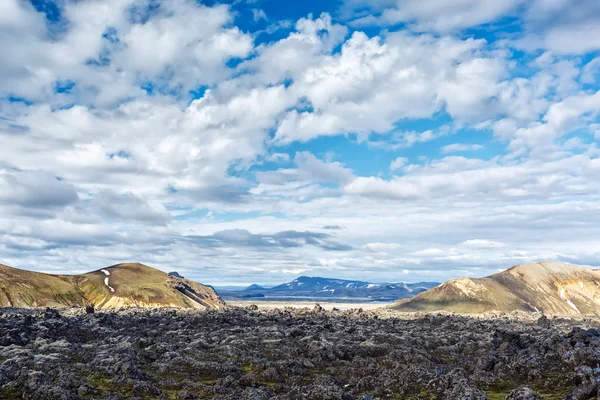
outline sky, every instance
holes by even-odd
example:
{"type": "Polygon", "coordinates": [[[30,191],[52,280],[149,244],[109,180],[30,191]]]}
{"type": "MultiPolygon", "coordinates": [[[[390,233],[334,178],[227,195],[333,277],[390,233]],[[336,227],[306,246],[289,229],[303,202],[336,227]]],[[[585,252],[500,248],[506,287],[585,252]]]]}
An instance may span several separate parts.
{"type": "Polygon", "coordinates": [[[441,281],[459,276],[482,277],[521,263],[548,259],[592,267],[600,264],[600,5],[597,0],[318,0],[296,1],[266,0],[196,1],[190,0],[2,0],[0,10],[0,262],[14,267],[54,273],[80,273],[127,261],[137,261],[213,285],[286,282],[302,274],[383,282],[441,281]]]}

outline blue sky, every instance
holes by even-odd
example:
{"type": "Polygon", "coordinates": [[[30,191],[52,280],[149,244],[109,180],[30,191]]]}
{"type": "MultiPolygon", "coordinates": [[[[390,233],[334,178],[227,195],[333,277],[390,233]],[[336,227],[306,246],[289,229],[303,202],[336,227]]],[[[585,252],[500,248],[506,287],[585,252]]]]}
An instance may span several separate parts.
{"type": "Polygon", "coordinates": [[[402,0],[353,0],[286,2],[271,0],[194,1],[124,0],[10,0],[0,3],[0,230],[0,263],[47,272],[78,273],[125,261],[138,261],[212,284],[278,283],[303,274],[380,281],[443,280],[459,276],[484,276],[526,261],[552,260],[592,266],[599,264],[600,170],[598,143],[600,136],[600,7],[596,1],[538,0],[402,0]]]}

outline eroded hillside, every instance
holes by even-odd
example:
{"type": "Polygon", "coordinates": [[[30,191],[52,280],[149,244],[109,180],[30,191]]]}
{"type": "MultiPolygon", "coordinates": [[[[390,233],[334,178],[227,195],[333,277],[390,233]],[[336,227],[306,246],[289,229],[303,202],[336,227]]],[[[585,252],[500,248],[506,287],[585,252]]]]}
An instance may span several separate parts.
{"type": "Polygon", "coordinates": [[[159,270],[137,263],[128,263],[113,266],[81,275],[54,275],[22,270],[0,264],[0,307],[63,307],[93,305],[97,308],[108,308],[136,306],[141,307],[175,307],[204,309],[221,307],[225,305],[212,288],[187,279],[170,276],[159,270]]]}
{"type": "Polygon", "coordinates": [[[542,312],[549,315],[600,315],[600,273],[593,270],[567,264],[550,262],[539,262],[541,263],[519,265],[485,278],[461,278],[451,280],[409,299],[396,302],[391,308],[401,311],[423,311],[427,312],[441,310],[462,313],[480,313],[494,311],[510,312],[515,311],[542,312]]]}

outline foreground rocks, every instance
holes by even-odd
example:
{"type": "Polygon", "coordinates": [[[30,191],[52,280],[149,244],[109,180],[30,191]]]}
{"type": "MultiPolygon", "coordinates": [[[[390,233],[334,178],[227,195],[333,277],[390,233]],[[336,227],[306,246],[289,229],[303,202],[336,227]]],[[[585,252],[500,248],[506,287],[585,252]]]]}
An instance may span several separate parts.
{"type": "Polygon", "coordinates": [[[444,315],[409,317],[392,313],[351,311],[326,311],[319,308],[260,311],[240,308],[216,311],[190,311],[135,309],[113,312],[86,313],[85,309],[53,310],[2,309],[0,317],[0,398],[5,399],[328,399],[597,399],[600,373],[600,334],[596,320],[543,319],[527,321],[504,316],[483,319],[444,315]]]}

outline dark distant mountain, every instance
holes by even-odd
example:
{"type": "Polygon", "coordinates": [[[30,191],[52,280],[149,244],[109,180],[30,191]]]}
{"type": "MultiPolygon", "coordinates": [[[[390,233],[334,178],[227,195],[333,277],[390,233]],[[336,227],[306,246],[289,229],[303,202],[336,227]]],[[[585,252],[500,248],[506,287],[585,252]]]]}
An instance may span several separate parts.
{"type": "Polygon", "coordinates": [[[262,290],[266,290],[265,288],[261,286],[256,284],[253,284],[249,286],[244,290],[247,291],[262,290]]]}
{"type": "Polygon", "coordinates": [[[255,284],[241,290],[218,290],[219,295],[225,299],[246,299],[255,298],[265,300],[303,300],[340,301],[393,301],[414,296],[438,285],[436,282],[401,283],[374,283],[355,280],[349,280],[329,278],[302,276],[287,283],[268,288],[255,284]]]}

